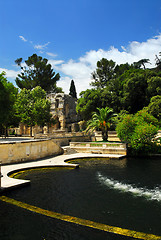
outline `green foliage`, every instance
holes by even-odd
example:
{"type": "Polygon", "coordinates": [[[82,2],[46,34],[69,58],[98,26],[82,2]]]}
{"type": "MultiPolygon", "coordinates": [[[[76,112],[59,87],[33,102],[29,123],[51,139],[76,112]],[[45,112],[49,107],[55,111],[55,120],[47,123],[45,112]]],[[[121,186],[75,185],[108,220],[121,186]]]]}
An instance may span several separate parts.
{"type": "Polygon", "coordinates": [[[145,122],[144,121],[141,125],[137,125],[135,129],[135,131],[132,137],[131,142],[131,148],[133,149],[133,153],[138,154],[147,154],[153,152],[153,147],[154,143],[152,143],[152,140],[157,133],[158,128],[155,126],[151,124],[149,124],[145,122]]]}
{"type": "Polygon", "coordinates": [[[112,122],[112,120],[114,116],[113,110],[111,108],[105,107],[107,108],[97,108],[98,112],[94,112],[92,116],[92,119],[87,122],[87,133],[88,131],[101,130],[102,132],[102,137],[103,141],[107,141],[108,137],[108,131],[112,122]]]}
{"type": "Polygon", "coordinates": [[[108,82],[112,79],[113,79],[114,75],[115,71],[114,73],[115,67],[115,62],[111,60],[108,60],[104,58],[101,59],[101,60],[97,62],[97,67],[96,72],[95,70],[92,74],[93,83],[92,81],[91,85],[97,88],[102,88],[106,87],[108,82]]]}
{"type": "Polygon", "coordinates": [[[147,107],[147,111],[160,121],[161,121],[161,96],[159,95],[152,97],[148,106],[147,107]]]}
{"type": "Polygon", "coordinates": [[[161,95],[161,72],[158,71],[158,68],[148,69],[144,66],[149,63],[149,59],[143,59],[130,65],[128,63],[124,64],[116,65],[112,60],[108,60],[104,58],[97,62],[97,66],[96,70],[92,74],[92,80],[91,84],[95,89],[88,89],[80,94],[81,96],[78,102],[77,110],[85,120],[90,119],[93,111],[96,111],[97,107],[101,107],[105,108],[107,106],[111,108],[118,113],[122,110],[126,110],[131,114],[133,114],[147,106],[150,102],[150,98],[156,95],[161,95]]]}
{"type": "Polygon", "coordinates": [[[38,86],[32,90],[23,89],[18,95],[17,100],[15,104],[15,107],[17,115],[20,117],[21,121],[31,127],[35,125],[43,126],[46,124],[50,123],[52,117],[50,113],[50,107],[51,103],[46,99],[46,93],[42,88],[38,86]]]}
{"type": "Polygon", "coordinates": [[[14,86],[12,83],[8,82],[6,78],[5,79],[5,74],[3,71],[0,75],[0,125],[6,128],[10,125],[15,124],[16,124],[16,119],[14,116],[14,103],[15,103],[18,92],[18,89],[14,87],[14,86]]]}
{"type": "Polygon", "coordinates": [[[152,77],[147,80],[148,85],[147,92],[148,90],[148,95],[151,99],[152,96],[161,95],[161,77],[157,76],[154,76],[152,77]]]}
{"type": "Polygon", "coordinates": [[[34,54],[31,56],[27,58],[29,59],[25,61],[25,66],[22,65],[22,58],[17,59],[15,62],[17,65],[21,67],[21,72],[16,79],[16,83],[19,88],[21,89],[25,88],[30,90],[36,87],[37,86],[39,86],[47,92],[49,92],[53,91],[53,92],[57,91],[56,82],[59,80],[60,76],[58,73],[56,75],[55,73],[51,67],[51,66],[46,58],[42,58],[41,56],[36,56],[38,55],[34,54]]]}
{"type": "Polygon", "coordinates": [[[135,113],[139,110],[141,110],[145,105],[146,107],[147,100],[146,95],[147,87],[147,83],[145,73],[145,71],[140,69],[137,70],[130,70],[126,72],[120,78],[121,83],[122,81],[122,88],[120,92],[120,96],[122,96],[121,102],[124,109],[125,109],[130,113],[135,113]]]}
{"type": "Polygon", "coordinates": [[[121,141],[129,143],[131,142],[132,135],[134,134],[135,128],[137,124],[136,119],[132,116],[134,115],[127,114],[129,115],[124,115],[121,120],[118,124],[116,128],[117,133],[119,138],[120,138],[121,141]]]}
{"type": "Polygon", "coordinates": [[[139,124],[143,122],[147,122],[145,123],[151,124],[155,126],[158,126],[158,121],[153,115],[149,114],[147,110],[145,109],[138,111],[135,115],[135,117],[137,121],[138,125],[139,124]]]}
{"type": "Polygon", "coordinates": [[[140,111],[134,115],[125,115],[121,121],[118,124],[116,129],[118,136],[122,141],[127,142],[132,150],[132,154],[136,155],[141,154],[147,154],[153,151],[155,143],[151,142],[157,133],[158,127],[158,123],[157,119],[156,119],[144,109],[144,110],[140,111]]]}
{"type": "Polygon", "coordinates": [[[77,99],[77,95],[75,85],[73,80],[71,80],[70,90],[69,91],[69,96],[70,94],[73,98],[77,99]]]}
{"type": "Polygon", "coordinates": [[[87,91],[82,91],[80,94],[81,98],[78,99],[77,103],[78,103],[76,107],[77,112],[81,115],[84,120],[89,120],[91,118],[92,114],[92,112],[96,111],[97,106],[98,107],[102,107],[102,103],[100,97],[100,90],[90,89],[85,90],[87,91]]]}

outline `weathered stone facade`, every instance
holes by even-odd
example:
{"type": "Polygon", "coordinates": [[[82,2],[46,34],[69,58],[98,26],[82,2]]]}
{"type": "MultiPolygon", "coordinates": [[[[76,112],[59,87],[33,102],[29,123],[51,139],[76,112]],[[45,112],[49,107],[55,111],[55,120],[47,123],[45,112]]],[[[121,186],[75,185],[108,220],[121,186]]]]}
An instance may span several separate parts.
{"type": "Polygon", "coordinates": [[[80,121],[80,117],[77,115],[76,108],[76,101],[72,96],[62,93],[52,93],[47,95],[47,99],[51,101],[51,112],[53,116],[53,117],[57,119],[57,122],[53,127],[55,130],[70,131],[74,132],[79,130],[79,127],[78,122],[80,121]]]}
{"type": "MultiPolygon", "coordinates": [[[[49,128],[46,125],[43,129],[43,133],[45,134],[49,133],[53,133],[56,131],[57,135],[58,133],[69,132],[75,132],[79,131],[80,128],[78,122],[81,120],[76,111],[76,101],[72,96],[62,93],[51,93],[47,95],[47,99],[51,102],[51,113],[53,116],[57,121],[57,123],[49,128]]],[[[14,131],[16,135],[26,135],[26,136],[30,135],[30,127],[29,127],[22,123],[20,123],[19,128],[15,128],[14,131]]],[[[42,133],[42,128],[39,126],[34,126],[32,129],[32,135],[34,136],[39,133],[42,133]]],[[[10,130],[13,131],[13,129],[10,130]]]]}

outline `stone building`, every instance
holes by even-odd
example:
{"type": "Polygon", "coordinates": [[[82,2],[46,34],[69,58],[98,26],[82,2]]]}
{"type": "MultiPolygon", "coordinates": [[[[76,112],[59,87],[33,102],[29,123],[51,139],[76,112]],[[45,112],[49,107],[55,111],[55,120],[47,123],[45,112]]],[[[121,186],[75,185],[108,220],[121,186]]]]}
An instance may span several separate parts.
{"type": "MultiPolygon", "coordinates": [[[[57,120],[57,123],[49,128],[46,125],[43,129],[43,133],[45,134],[51,132],[49,133],[58,132],[75,132],[79,131],[79,126],[78,122],[82,119],[78,115],[76,111],[76,101],[72,96],[62,93],[51,93],[47,95],[47,99],[51,102],[51,113],[56,120],[57,120]]],[[[14,128],[15,134],[18,135],[23,135],[29,136],[30,134],[30,127],[22,123],[20,123],[18,128],[14,128]]],[[[39,133],[42,133],[42,128],[39,126],[34,126],[32,129],[32,135],[34,136],[39,133]]],[[[10,130],[13,131],[13,129],[10,130]]]]}
{"type": "Polygon", "coordinates": [[[53,126],[54,130],[59,130],[71,132],[71,131],[74,132],[79,130],[79,127],[78,122],[81,120],[76,111],[76,101],[72,96],[62,93],[51,93],[47,95],[47,99],[50,100],[51,104],[51,113],[53,116],[57,121],[57,123],[53,126]]]}

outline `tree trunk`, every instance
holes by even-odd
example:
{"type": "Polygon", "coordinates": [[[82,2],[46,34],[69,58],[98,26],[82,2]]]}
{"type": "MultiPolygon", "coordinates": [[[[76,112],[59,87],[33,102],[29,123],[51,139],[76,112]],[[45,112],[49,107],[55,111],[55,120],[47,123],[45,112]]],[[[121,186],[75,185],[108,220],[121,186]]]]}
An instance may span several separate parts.
{"type": "Polygon", "coordinates": [[[8,127],[6,125],[5,130],[5,138],[8,137],[8,127]]]}
{"type": "Polygon", "coordinates": [[[32,137],[32,126],[30,126],[30,137],[32,137]]]}
{"type": "Polygon", "coordinates": [[[108,131],[102,131],[102,137],[103,141],[107,141],[108,139],[108,131]]]}

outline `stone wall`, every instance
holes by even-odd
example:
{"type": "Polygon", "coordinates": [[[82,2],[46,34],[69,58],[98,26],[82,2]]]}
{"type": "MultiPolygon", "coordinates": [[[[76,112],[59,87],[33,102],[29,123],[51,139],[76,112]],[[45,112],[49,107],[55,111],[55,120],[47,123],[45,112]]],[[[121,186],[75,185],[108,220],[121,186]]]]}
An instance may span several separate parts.
{"type": "Polygon", "coordinates": [[[46,138],[50,138],[53,139],[54,142],[61,146],[65,146],[69,145],[70,142],[87,142],[91,140],[91,136],[83,133],[81,132],[74,132],[68,133],[64,131],[63,131],[59,130],[61,131],[56,131],[52,133],[46,134],[37,134],[33,137],[36,139],[46,138]]]}
{"type": "Polygon", "coordinates": [[[18,142],[1,142],[0,145],[0,159],[3,165],[4,164],[8,164],[21,162],[26,161],[30,161],[35,160],[49,156],[62,154],[63,152],[62,148],[58,145],[52,140],[50,139],[46,139],[48,140],[33,140],[18,142]]]}
{"type": "Polygon", "coordinates": [[[77,123],[82,119],[78,115],[76,111],[76,98],[75,100],[72,96],[62,93],[51,93],[47,95],[47,99],[50,100],[51,104],[51,113],[56,120],[57,120],[57,124],[56,124],[52,127],[56,130],[58,129],[62,130],[65,130],[69,132],[78,130],[77,129],[77,126],[73,125],[77,123]]]}

